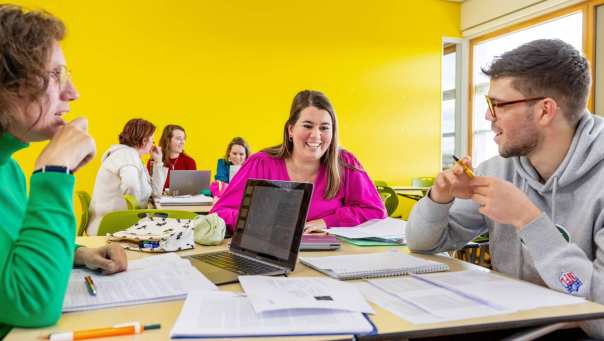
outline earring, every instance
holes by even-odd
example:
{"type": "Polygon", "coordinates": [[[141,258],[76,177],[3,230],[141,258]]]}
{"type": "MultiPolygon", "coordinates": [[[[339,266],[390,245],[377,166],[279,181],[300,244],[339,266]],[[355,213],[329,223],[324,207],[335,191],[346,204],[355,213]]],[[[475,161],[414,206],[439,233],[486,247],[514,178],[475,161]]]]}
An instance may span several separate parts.
{"type": "Polygon", "coordinates": [[[293,142],[293,137],[291,134],[289,137],[289,141],[292,142],[293,142]]]}

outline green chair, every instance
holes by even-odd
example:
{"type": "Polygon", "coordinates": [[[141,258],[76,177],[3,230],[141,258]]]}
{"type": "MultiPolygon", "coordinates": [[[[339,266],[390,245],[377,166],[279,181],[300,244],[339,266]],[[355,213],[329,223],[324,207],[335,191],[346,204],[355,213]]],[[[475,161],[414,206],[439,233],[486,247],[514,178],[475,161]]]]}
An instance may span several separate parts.
{"type": "Polygon", "coordinates": [[[129,210],[134,210],[139,209],[141,208],[135,196],[128,194],[127,194],[123,196],[123,197],[126,202],[128,211],[129,210]]]}
{"type": "Polygon", "coordinates": [[[412,187],[430,187],[432,186],[435,179],[434,177],[415,177],[413,178],[412,179],[412,187]]]}
{"type": "Polygon", "coordinates": [[[385,181],[376,180],[374,183],[379,194],[386,208],[388,216],[392,216],[398,207],[399,201],[398,197],[395,191],[390,187],[389,187],[385,181]]]}
{"type": "Polygon", "coordinates": [[[101,236],[128,228],[149,214],[156,216],[160,216],[179,219],[193,219],[198,215],[193,212],[176,210],[142,209],[137,210],[117,211],[106,214],[102,219],[98,228],[97,235],[101,236]]]}
{"type": "Polygon", "coordinates": [[[81,212],[80,223],[76,232],[76,236],[83,236],[84,232],[88,226],[90,214],[89,209],[90,205],[91,197],[86,191],[77,191],[76,194],[79,199],[81,207],[81,212]]]}

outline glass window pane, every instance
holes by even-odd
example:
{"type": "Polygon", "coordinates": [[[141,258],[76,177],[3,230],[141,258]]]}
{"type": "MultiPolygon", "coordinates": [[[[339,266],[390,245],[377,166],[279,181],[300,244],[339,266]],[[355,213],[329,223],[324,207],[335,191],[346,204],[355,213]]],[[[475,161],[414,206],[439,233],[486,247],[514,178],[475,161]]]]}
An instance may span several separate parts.
{"type": "Polygon", "coordinates": [[[603,5],[596,8],[596,50],[595,57],[596,55],[595,68],[595,113],[604,116],[604,5],[603,5]]]}
{"type": "Polygon", "coordinates": [[[481,68],[486,67],[492,62],[493,58],[532,40],[547,38],[556,38],[567,42],[582,51],[583,23],[583,13],[575,13],[519,31],[498,37],[475,45],[473,49],[473,64],[472,77],[474,92],[472,111],[473,132],[472,151],[473,164],[477,165],[491,157],[497,155],[497,146],[493,140],[494,135],[490,131],[491,123],[484,118],[487,107],[484,97],[488,92],[489,79],[481,72],[481,68]]]}
{"type": "Polygon", "coordinates": [[[444,169],[450,166],[451,155],[455,152],[456,103],[457,66],[457,53],[455,49],[451,50],[451,47],[455,48],[455,45],[448,43],[444,44],[445,53],[442,57],[441,82],[442,95],[441,100],[441,163],[444,169]]]}
{"type": "Polygon", "coordinates": [[[446,169],[451,167],[453,162],[452,155],[454,154],[455,138],[454,136],[444,136],[443,135],[441,148],[442,152],[442,161],[443,169],[446,169]]]}

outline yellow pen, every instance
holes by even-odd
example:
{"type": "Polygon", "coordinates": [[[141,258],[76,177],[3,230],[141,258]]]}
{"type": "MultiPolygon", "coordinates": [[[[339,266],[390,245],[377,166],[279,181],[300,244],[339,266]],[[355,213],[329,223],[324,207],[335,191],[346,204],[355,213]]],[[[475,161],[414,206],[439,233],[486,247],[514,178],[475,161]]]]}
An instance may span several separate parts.
{"type": "Polygon", "coordinates": [[[85,276],[84,278],[88,291],[90,295],[95,296],[97,295],[97,292],[96,287],[93,281],[91,276],[85,276]]]}
{"type": "Polygon", "coordinates": [[[474,174],[471,168],[470,168],[457,157],[454,155],[452,155],[453,159],[457,162],[456,163],[462,166],[466,175],[471,178],[475,177],[474,176],[474,174]]]}

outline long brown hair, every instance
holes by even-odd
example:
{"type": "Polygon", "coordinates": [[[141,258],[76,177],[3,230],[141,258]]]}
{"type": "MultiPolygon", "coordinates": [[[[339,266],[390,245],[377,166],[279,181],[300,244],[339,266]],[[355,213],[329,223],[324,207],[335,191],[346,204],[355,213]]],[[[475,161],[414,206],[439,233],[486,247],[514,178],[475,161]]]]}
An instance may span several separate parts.
{"type": "Polygon", "coordinates": [[[7,131],[10,123],[19,112],[18,102],[24,99],[28,102],[37,103],[41,110],[47,99],[44,95],[49,82],[50,73],[47,69],[54,43],[63,40],[65,33],[65,26],[59,19],[44,11],[26,11],[20,6],[4,4],[0,4],[0,66],[0,135],[7,131]]]}
{"type": "MultiPolygon", "coordinates": [[[[186,140],[186,133],[183,127],[179,125],[171,124],[166,126],[163,130],[159,143],[159,145],[162,151],[164,165],[168,165],[169,161],[169,155],[168,151],[170,142],[174,134],[174,130],[181,130],[185,135],[186,140]]],[[[183,151],[184,154],[184,148],[183,151]]]]}
{"type": "Polygon", "coordinates": [[[320,159],[321,164],[326,165],[327,179],[327,186],[324,195],[324,199],[333,199],[337,194],[341,185],[341,171],[342,161],[340,160],[338,140],[338,128],[335,112],[329,100],[323,93],[313,90],[304,90],[296,94],[292,103],[288,120],[285,122],[283,132],[283,142],[279,145],[262,150],[273,157],[284,159],[291,158],[294,150],[293,141],[290,142],[288,128],[296,124],[300,117],[301,111],[311,106],[328,112],[332,120],[332,139],[328,150],[320,159]]]}
{"type": "Polygon", "coordinates": [[[245,159],[247,159],[250,155],[250,148],[248,144],[243,138],[239,137],[234,137],[229,143],[227,147],[225,155],[224,160],[228,162],[231,150],[231,148],[235,145],[239,145],[244,148],[246,154],[245,159]]]}

